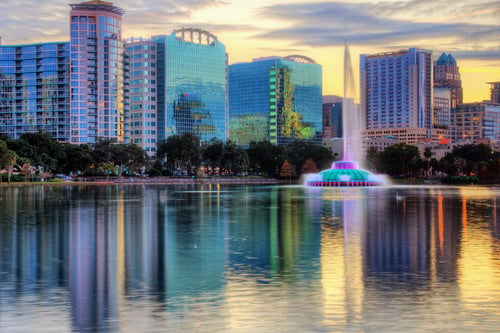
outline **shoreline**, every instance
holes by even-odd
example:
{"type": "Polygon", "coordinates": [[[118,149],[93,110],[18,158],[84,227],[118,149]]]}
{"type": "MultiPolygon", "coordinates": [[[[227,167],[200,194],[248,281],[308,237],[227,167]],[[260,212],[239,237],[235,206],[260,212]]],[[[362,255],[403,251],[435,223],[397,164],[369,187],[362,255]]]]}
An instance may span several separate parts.
{"type": "Polygon", "coordinates": [[[66,181],[62,180],[58,181],[54,181],[18,182],[13,182],[9,183],[5,182],[0,183],[0,187],[46,186],[75,185],[180,185],[227,184],[254,185],[275,185],[286,184],[283,181],[273,178],[231,177],[214,177],[200,178],[178,177],[159,177],[137,178],[133,177],[127,178],[116,179],[98,178],[86,178],[82,177],[75,181],[66,181]]]}

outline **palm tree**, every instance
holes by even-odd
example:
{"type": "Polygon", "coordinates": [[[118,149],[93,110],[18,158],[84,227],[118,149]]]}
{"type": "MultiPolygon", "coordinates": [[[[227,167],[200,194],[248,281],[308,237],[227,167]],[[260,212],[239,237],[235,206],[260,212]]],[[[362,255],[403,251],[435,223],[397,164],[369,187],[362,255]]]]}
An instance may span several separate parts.
{"type": "Polygon", "coordinates": [[[426,147],[424,152],[423,154],[427,161],[427,173],[429,179],[430,177],[430,169],[429,171],[430,160],[432,156],[432,152],[430,147],[426,147]]]}

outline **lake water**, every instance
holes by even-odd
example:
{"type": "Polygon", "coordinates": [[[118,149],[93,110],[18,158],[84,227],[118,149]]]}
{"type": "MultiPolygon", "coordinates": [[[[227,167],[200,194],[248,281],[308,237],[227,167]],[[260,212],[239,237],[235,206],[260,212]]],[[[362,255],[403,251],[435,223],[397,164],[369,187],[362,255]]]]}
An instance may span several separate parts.
{"type": "Polygon", "coordinates": [[[180,186],[126,185],[94,186],[64,186],[0,187],[0,332],[392,332],[494,332],[500,327],[500,187],[451,187],[309,188],[300,186],[188,185],[180,186]]]}

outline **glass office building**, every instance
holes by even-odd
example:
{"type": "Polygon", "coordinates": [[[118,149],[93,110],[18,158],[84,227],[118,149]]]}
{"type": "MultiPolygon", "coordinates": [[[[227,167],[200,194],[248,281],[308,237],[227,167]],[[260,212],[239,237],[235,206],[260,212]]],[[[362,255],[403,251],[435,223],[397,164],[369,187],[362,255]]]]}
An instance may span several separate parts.
{"type": "Polygon", "coordinates": [[[10,46],[0,46],[0,133],[17,139],[24,133],[42,131],[47,133],[58,141],[69,142],[69,107],[70,103],[69,88],[69,43],[60,42],[10,46]]]}
{"type": "Polygon", "coordinates": [[[123,93],[124,89],[123,57],[124,51],[122,39],[122,17],[124,11],[108,2],[93,0],[76,4],[71,4],[70,19],[70,31],[71,87],[71,117],[70,121],[71,131],[71,143],[78,144],[94,143],[101,139],[107,139],[117,142],[126,142],[127,138],[126,118],[123,93]]]}
{"type": "Polygon", "coordinates": [[[187,133],[192,133],[198,136],[202,142],[209,141],[214,138],[226,142],[228,123],[227,82],[227,56],[224,45],[214,35],[199,29],[186,28],[173,31],[170,35],[153,36],[152,40],[157,43],[157,78],[158,82],[157,103],[158,140],[164,140],[172,135],[181,135],[187,133]]]}
{"type": "Polygon", "coordinates": [[[274,144],[283,145],[298,139],[321,143],[322,129],[322,67],[311,59],[303,56],[290,56],[288,57],[272,57],[255,59],[249,63],[238,63],[229,66],[229,99],[230,121],[230,139],[241,146],[247,146],[253,141],[268,141],[274,144]]]}

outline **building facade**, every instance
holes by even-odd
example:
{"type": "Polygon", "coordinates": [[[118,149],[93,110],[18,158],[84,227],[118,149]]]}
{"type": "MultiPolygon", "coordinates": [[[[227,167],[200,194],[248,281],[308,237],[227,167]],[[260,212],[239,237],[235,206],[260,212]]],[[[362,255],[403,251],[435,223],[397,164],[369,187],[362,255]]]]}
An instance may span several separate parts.
{"type": "Polygon", "coordinates": [[[169,35],[153,36],[151,40],[157,44],[157,138],[160,142],[172,135],[181,135],[187,133],[192,133],[199,137],[202,142],[207,142],[214,138],[223,141],[227,141],[228,115],[227,58],[225,47],[215,35],[203,30],[191,28],[184,28],[175,31],[169,35]]]}
{"type": "Polygon", "coordinates": [[[432,95],[432,68],[431,51],[412,48],[401,51],[360,56],[360,84],[361,96],[360,100],[361,108],[366,124],[366,130],[401,128],[431,129],[433,124],[432,95]]]}
{"type": "Polygon", "coordinates": [[[330,139],[335,138],[343,138],[342,102],[342,98],[337,96],[323,96],[322,117],[322,126],[323,142],[330,139]]]}
{"type": "Polygon", "coordinates": [[[491,95],[490,101],[493,103],[500,104],[500,81],[496,82],[489,82],[490,86],[491,86],[490,91],[490,97],[491,95]]]}
{"type": "Polygon", "coordinates": [[[450,90],[450,108],[455,108],[459,105],[463,103],[463,92],[460,73],[459,68],[455,59],[451,54],[442,53],[441,55],[434,63],[433,72],[434,70],[434,77],[433,79],[435,88],[442,88],[450,90]]]}
{"type": "Polygon", "coordinates": [[[76,144],[96,143],[100,138],[117,142],[127,142],[126,118],[123,93],[124,89],[123,57],[124,51],[122,37],[122,18],[124,11],[111,3],[97,0],[93,0],[76,4],[70,4],[70,44],[71,76],[71,108],[70,131],[71,143],[76,144]]]}
{"type": "Polygon", "coordinates": [[[454,142],[467,143],[482,143],[489,144],[493,146],[500,146],[500,104],[488,102],[481,102],[479,103],[467,103],[460,105],[456,108],[452,109],[450,130],[451,138],[454,142]]]}
{"type": "Polygon", "coordinates": [[[247,146],[253,141],[268,141],[274,144],[283,145],[298,139],[307,140],[321,144],[322,136],[322,67],[311,59],[303,56],[289,56],[287,57],[271,57],[255,59],[249,63],[239,63],[229,66],[229,83],[230,139],[242,146],[247,146]]]}
{"type": "Polygon", "coordinates": [[[452,90],[448,88],[444,88],[434,87],[434,102],[433,123],[434,127],[448,128],[450,124],[451,105],[453,101],[452,94],[452,90]]]}
{"type": "Polygon", "coordinates": [[[0,133],[16,139],[24,133],[43,131],[52,136],[56,141],[70,142],[70,123],[68,110],[70,106],[69,83],[69,43],[65,42],[58,43],[45,43],[11,46],[0,46],[0,133]]]}
{"type": "Polygon", "coordinates": [[[142,147],[151,158],[155,157],[157,145],[157,87],[158,83],[157,78],[157,44],[150,40],[138,39],[130,39],[125,41],[125,102],[125,106],[129,116],[129,132],[130,142],[142,147]]]}

